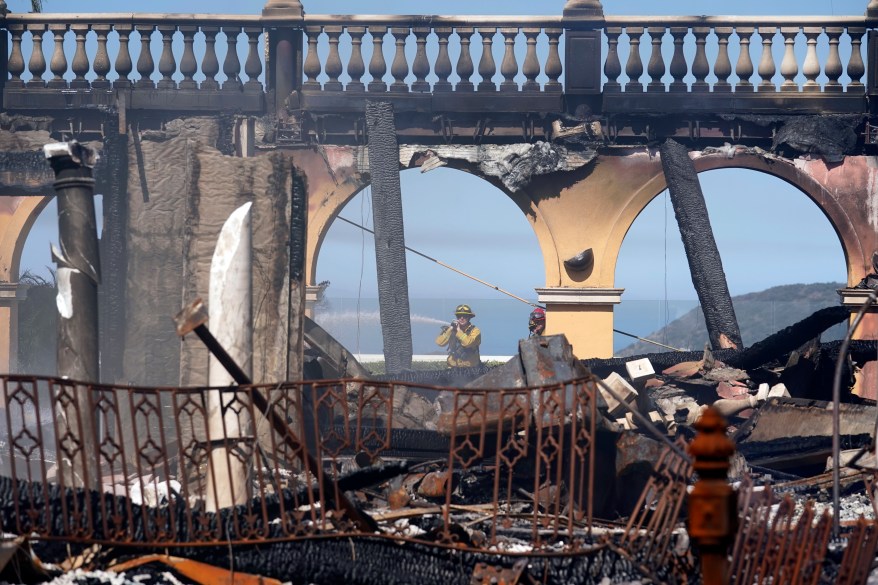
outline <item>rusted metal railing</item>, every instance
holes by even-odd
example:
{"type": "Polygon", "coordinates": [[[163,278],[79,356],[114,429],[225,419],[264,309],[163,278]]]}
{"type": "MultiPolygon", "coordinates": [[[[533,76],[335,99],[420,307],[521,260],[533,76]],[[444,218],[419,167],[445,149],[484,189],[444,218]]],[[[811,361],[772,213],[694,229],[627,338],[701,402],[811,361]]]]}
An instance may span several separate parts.
{"type": "Polygon", "coordinates": [[[358,467],[354,460],[393,462],[390,455],[398,429],[394,407],[415,396],[441,404],[441,416],[424,424],[440,429],[438,436],[447,438],[447,460],[439,467],[449,478],[431,501],[442,528],[427,538],[380,507],[371,510],[386,536],[461,546],[455,528],[461,512],[488,537],[476,548],[502,551],[510,542],[525,543],[531,551],[586,552],[596,546],[591,542],[596,406],[594,381],[588,379],[533,389],[490,391],[449,390],[353,380],[234,388],[229,410],[252,422],[236,439],[210,435],[206,419],[206,389],[132,388],[81,384],[63,379],[3,376],[0,380],[5,411],[0,430],[3,452],[0,474],[0,503],[5,531],[70,542],[155,546],[282,541],[326,535],[363,534],[328,489],[349,490],[358,467]],[[245,504],[213,513],[204,509],[207,496],[218,487],[208,482],[212,448],[245,462],[252,470],[245,504]],[[294,448],[309,451],[320,464],[315,469],[268,425],[250,398],[257,389],[304,439],[294,448]],[[458,485],[462,476],[472,476],[487,488],[462,498],[458,485]],[[77,432],[94,428],[94,442],[78,441],[77,432]],[[71,466],[87,470],[81,477],[59,472],[71,466]],[[321,481],[326,473],[336,481],[321,481]]]}
{"type": "Polygon", "coordinates": [[[738,508],[741,522],[731,558],[731,583],[743,584],[764,583],[787,583],[816,584],[820,581],[822,564],[826,554],[832,526],[831,515],[828,509],[817,515],[813,502],[807,500],[802,509],[798,509],[793,498],[788,494],[778,499],[770,486],[754,486],[749,478],[740,487],[738,508]]]}

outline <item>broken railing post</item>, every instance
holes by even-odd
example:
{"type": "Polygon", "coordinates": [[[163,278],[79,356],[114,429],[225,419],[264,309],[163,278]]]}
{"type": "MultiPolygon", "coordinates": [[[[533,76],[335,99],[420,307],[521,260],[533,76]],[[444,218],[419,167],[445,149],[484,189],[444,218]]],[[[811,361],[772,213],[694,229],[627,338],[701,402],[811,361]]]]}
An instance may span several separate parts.
{"type": "Polygon", "coordinates": [[[689,497],[689,509],[688,528],[690,538],[699,550],[702,570],[702,584],[707,585],[724,585],[728,583],[729,575],[728,547],[733,542],[737,529],[737,515],[736,494],[727,481],[727,476],[730,465],[729,459],[734,452],[734,445],[726,435],[726,422],[716,409],[708,406],[694,425],[698,433],[687,449],[694,458],[694,468],[699,477],[689,497]]]}
{"type": "Polygon", "coordinates": [[[741,349],[743,345],[720,256],[713,234],[706,206],[696,172],[686,147],[668,138],[660,148],[661,160],[670,197],[681,235],[690,269],[692,279],[705,319],[712,349],[733,348],[741,349]]]}
{"type": "MultiPolygon", "coordinates": [[[[98,286],[100,279],[100,268],[94,199],[94,180],[92,170],[97,158],[95,152],[75,141],[63,143],[54,143],[44,146],[44,152],[55,174],[54,188],[57,194],[59,247],[52,247],[52,256],[56,264],[58,324],[57,368],[59,376],[72,380],[95,383],[99,381],[98,286]]],[[[93,409],[88,394],[77,385],[73,390],[74,396],[58,400],[61,417],[68,427],[63,431],[70,438],[61,442],[71,450],[59,454],[59,463],[65,484],[70,485],[75,480],[86,482],[84,487],[97,487],[85,472],[89,467],[86,462],[94,459],[93,409]]],[[[98,469],[90,469],[91,474],[96,474],[98,469]]],[[[66,386],[60,392],[68,392],[66,386]]]]}
{"type": "MultiPolygon", "coordinates": [[[[250,394],[254,405],[268,420],[274,431],[300,460],[306,471],[319,479],[324,497],[329,502],[335,501],[355,525],[364,532],[371,533],[377,531],[377,525],[373,519],[359,510],[339,489],[335,482],[328,474],[320,472],[318,462],[308,450],[306,445],[295,434],[286,422],[284,417],[271,407],[266,397],[256,389],[252,389],[250,394]]],[[[239,385],[252,385],[250,379],[226,351],[211,333],[205,324],[209,319],[207,309],[199,298],[181,310],[174,318],[177,332],[181,337],[190,332],[194,332],[213,355],[239,385]]]]}

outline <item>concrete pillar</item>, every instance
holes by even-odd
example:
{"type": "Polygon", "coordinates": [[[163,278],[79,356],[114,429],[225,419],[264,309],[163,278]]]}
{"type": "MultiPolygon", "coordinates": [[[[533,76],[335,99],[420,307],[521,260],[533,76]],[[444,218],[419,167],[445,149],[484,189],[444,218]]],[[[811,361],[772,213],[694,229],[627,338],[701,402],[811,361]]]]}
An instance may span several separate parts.
{"type": "Polygon", "coordinates": [[[581,359],[594,358],[607,358],[613,356],[613,307],[621,302],[621,296],[625,289],[611,288],[587,288],[558,287],[554,288],[536,288],[539,303],[547,307],[546,335],[564,333],[573,348],[574,355],[581,359]]]}
{"type": "MultiPolygon", "coordinates": [[[[94,179],[91,174],[97,155],[90,149],[72,140],[71,142],[47,144],[43,150],[55,174],[54,188],[57,194],[58,206],[59,247],[52,247],[52,256],[57,266],[58,350],[58,372],[60,376],[87,383],[99,383],[98,305],[97,288],[101,278],[94,201],[94,179]]],[[[77,385],[62,388],[57,399],[59,417],[67,428],[58,430],[72,439],[63,441],[58,460],[63,485],[97,489],[100,471],[95,464],[95,415],[89,387],[77,385]]]]}
{"type": "Polygon", "coordinates": [[[878,16],[878,0],[870,0],[865,13],[867,17],[873,17],[878,16]]]}

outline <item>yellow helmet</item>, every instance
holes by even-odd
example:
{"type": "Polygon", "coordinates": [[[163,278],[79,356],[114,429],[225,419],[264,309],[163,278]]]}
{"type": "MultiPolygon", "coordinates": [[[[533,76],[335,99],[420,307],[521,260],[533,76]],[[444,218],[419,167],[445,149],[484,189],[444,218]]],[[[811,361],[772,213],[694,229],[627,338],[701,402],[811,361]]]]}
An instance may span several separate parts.
{"type": "Polygon", "coordinates": [[[475,315],[469,306],[470,305],[462,304],[456,307],[454,314],[458,316],[465,316],[474,317],[475,315]]]}

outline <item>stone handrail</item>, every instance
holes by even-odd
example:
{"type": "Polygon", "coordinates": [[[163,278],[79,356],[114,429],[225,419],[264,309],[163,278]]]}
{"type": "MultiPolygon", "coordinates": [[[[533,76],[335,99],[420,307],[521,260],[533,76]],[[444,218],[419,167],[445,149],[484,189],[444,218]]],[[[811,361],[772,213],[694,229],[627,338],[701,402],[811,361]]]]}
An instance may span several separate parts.
{"type": "Polygon", "coordinates": [[[492,91],[509,92],[561,92],[562,59],[558,47],[564,30],[561,17],[527,17],[493,16],[474,17],[418,16],[317,15],[304,17],[306,47],[302,90],[404,92],[492,91]],[[371,36],[371,56],[366,64],[363,54],[364,35],[371,36]],[[323,60],[319,57],[318,44],[324,40],[328,42],[329,52],[323,60]],[[345,84],[341,80],[343,72],[350,78],[345,84]],[[339,46],[350,47],[344,56],[339,46]],[[537,50],[538,43],[542,43],[546,50],[537,50]],[[392,57],[386,53],[394,46],[392,57]]]}
{"type": "Polygon", "coordinates": [[[665,93],[682,92],[746,93],[750,92],[863,93],[865,88],[862,80],[866,70],[861,50],[869,23],[864,17],[654,17],[606,17],[604,31],[608,49],[603,63],[604,93],[625,92],[665,93]],[[757,43],[762,44],[760,56],[754,63],[751,46],[757,43]],[[645,67],[641,46],[647,43],[651,45],[645,67]],[[686,49],[694,44],[694,56],[687,61],[686,49]],[[778,85],[773,78],[779,73],[782,78],[778,85]],[[627,52],[624,64],[620,55],[627,52]],[[707,80],[711,73],[716,80],[707,80]],[[840,51],[840,45],[849,50],[840,51]]]}
{"type": "Polygon", "coordinates": [[[191,14],[81,14],[41,13],[6,16],[5,26],[9,33],[12,47],[6,66],[8,77],[6,88],[99,89],[138,87],[136,88],[226,90],[263,91],[262,83],[258,80],[263,71],[260,42],[263,26],[259,16],[226,16],[191,14]],[[223,63],[220,67],[216,43],[222,36],[227,46],[223,63]],[[47,60],[42,41],[48,33],[55,43],[47,60]],[[194,48],[196,39],[204,45],[204,52],[199,62],[194,48]],[[182,41],[182,53],[178,62],[173,46],[175,40],[182,41]],[[243,68],[239,54],[239,43],[247,47],[243,68]],[[91,56],[87,50],[87,41],[97,44],[91,56]],[[198,71],[204,79],[196,82],[198,71]],[[111,81],[111,72],[118,76],[111,81]],[[161,77],[154,83],[152,76],[161,77]]]}
{"type": "Polygon", "coordinates": [[[94,89],[234,91],[256,96],[267,91],[286,97],[292,91],[344,95],[373,92],[395,95],[418,94],[522,95],[601,94],[608,96],[641,93],[646,96],[662,94],[864,94],[867,68],[862,48],[867,33],[878,20],[861,17],[693,17],[609,16],[603,18],[571,19],[562,17],[383,15],[307,15],[302,18],[279,19],[256,15],[159,14],[142,13],[84,14],[10,14],[0,20],[11,46],[5,72],[5,89],[19,96],[8,103],[20,108],[30,90],[94,89]],[[754,60],[752,44],[762,44],[760,55],[754,60]],[[279,42],[286,52],[277,53],[279,42]]]}

